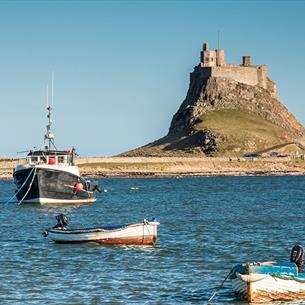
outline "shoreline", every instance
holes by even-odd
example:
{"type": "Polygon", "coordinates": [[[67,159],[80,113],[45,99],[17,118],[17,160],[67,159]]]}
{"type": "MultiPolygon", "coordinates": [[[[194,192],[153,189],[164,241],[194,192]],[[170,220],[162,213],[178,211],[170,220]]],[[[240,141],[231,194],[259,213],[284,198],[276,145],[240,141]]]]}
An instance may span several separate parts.
{"type": "MultiPolygon", "coordinates": [[[[240,176],[300,176],[305,175],[305,161],[300,159],[282,158],[259,158],[251,159],[220,157],[93,157],[89,158],[81,158],[77,159],[77,164],[79,168],[81,176],[88,178],[135,178],[190,177],[240,176]]],[[[16,159],[0,158],[0,180],[11,180],[14,167],[23,160],[16,159]]]]}
{"type": "Polygon", "coordinates": [[[216,172],[194,173],[183,173],[179,172],[175,173],[121,173],[111,173],[105,173],[98,175],[82,175],[83,177],[88,178],[147,178],[151,179],[156,178],[175,178],[198,177],[240,177],[261,176],[305,176],[305,173],[295,172],[216,172]]]}

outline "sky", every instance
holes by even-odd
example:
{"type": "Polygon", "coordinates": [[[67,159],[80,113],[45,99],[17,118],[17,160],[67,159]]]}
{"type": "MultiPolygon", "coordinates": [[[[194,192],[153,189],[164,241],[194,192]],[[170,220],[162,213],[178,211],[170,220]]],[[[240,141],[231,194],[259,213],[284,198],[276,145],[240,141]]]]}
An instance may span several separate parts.
{"type": "Polygon", "coordinates": [[[1,1],[0,8],[0,156],[16,156],[18,152],[43,147],[46,119],[46,86],[51,84],[52,71],[55,75],[54,90],[53,129],[55,136],[55,143],[58,149],[70,149],[73,145],[81,156],[111,156],[147,144],[167,134],[172,117],[186,96],[189,83],[189,74],[198,63],[203,42],[208,42],[211,49],[217,49],[217,34],[220,30],[220,47],[226,51],[226,61],[230,63],[241,63],[242,55],[251,55],[253,64],[268,64],[270,77],[277,83],[279,97],[284,105],[305,125],[305,41],[304,37],[305,21],[305,1],[189,1],[25,1],[1,1]]]}

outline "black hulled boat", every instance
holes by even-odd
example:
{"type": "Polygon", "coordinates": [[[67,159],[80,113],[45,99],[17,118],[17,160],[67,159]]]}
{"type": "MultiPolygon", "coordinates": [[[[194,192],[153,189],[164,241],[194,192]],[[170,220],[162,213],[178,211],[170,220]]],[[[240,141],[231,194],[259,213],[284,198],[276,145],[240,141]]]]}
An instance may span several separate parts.
{"type": "Polygon", "coordinates": [[[99,189],[97,184],[84,179],[80,175],[78,167],[75,163],[76,153],[74,149],[63,151],[57,150],[54,144],[54,136],[51,130],[51,115],[52,107],[47,106],[49,122],[45,136],[45,145],[44,150],[33,150],[28,153],[25,164],[18,164],[13,172],[14,181],[17,187],[16,196],[19,202],[30,203],[48,204],[55,203],[72,203],[95,202],[96,198],[95,194],[99,189]]]}

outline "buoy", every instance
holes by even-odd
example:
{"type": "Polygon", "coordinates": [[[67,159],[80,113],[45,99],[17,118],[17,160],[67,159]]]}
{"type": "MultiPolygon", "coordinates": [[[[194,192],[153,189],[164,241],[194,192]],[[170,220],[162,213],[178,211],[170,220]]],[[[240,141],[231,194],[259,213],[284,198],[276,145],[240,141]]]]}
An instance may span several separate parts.
{"type": "Polygon", "coordinates": [[[81,183],[76,183],[74,187],[76,191],[80,191],[83,190],[83,184],[81,183]]]}
{"type": "Polygon", "coordinates": [[[53,157],[49,157],[48,165],[49,164],[50,165],[54,165],[55,163],[55,158],[53,157]]]}

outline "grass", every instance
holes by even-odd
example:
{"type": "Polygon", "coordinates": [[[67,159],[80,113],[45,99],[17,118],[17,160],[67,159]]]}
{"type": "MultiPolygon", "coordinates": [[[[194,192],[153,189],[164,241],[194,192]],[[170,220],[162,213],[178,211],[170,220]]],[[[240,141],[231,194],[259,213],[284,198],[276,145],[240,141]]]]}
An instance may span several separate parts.
{"type": "MultiPolygon", "coordinates": [[[[280,144],[291,142],[294,140],[294,137],[290,132],[255,114],[231,109],[221,109],[219,110],[209,111],[202,116],[200,122],[196,124],[194,128],[198,131],[201,130],[210,130],[216,135],[218,140],[217,145],[217,151],[213,156],[241,156],[245,153],[249,153],[259,151],[280,144]]],[[[191,141],[195,141],[185,133],[180,133],[172,134],[164,137],[152,143],[126,153],[121,154],[121,156],[158,156],[163,157],[167,156],[171,157],[194,156],[203,156],[201,149],[192,149],[198,144],[191,141]]],[[[298,148],[291,146],[289,153],[295,152],[298,148]]]]}
{"type": "Polygon", "coordinates": [[[201,117],[202,122],[198,123],[195,127],[196,130],[208,129],[220,137],[218,155],[239,155],[245,152],[252,152],[261,150],[278,144],[289,142],[295,140],[290,132],[255,114],[231,109],[223,109],[208,112],[201,117]]]}
{"type": "Polygon", "coordinates": [[[88,168],[99,168],[102,170],[117,171],[121,171],[140,170],[138,169],[145,170],[149,170],[153,171],[156,170],[161,171],[173,165],[173,163],[169,162],[130,162],[132,163],[125,162],[127,163],[119,162],[97,162],[95,163],[90,163],[78,164],[79,168],[83,169],[88,168]]]}

